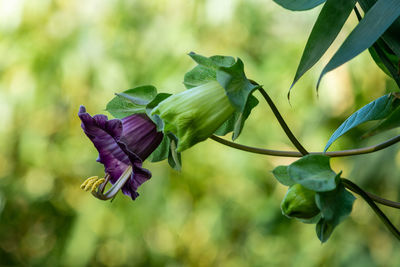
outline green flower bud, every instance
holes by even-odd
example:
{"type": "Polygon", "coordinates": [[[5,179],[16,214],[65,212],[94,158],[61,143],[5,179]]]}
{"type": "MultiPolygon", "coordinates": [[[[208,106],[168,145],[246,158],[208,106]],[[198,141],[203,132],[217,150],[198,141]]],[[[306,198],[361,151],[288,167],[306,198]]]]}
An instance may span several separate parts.
{"type": "Polygon", "coordinates": [[[315,202],[315,192],[306,188],[299,184],[295,184],[290,186],[281,204],[281,209],[283,214],[288,217],[291,218],[309,219],[317,215],[320,211],[317,206],[315,202]]]}
{"type": "Polygon", "coordinates": [[[162,102],[152,111],[152,115],[158,114],[164,122],[164,133],[171,132],[178,137],[178,143],[177,152],[180,152],[200,142],[205,140],[213,134],[219,127],[223,123],[233,114],[235,110],[225,93],[224,88],[216,81],[212,81],[171,96],[162,102]]]}

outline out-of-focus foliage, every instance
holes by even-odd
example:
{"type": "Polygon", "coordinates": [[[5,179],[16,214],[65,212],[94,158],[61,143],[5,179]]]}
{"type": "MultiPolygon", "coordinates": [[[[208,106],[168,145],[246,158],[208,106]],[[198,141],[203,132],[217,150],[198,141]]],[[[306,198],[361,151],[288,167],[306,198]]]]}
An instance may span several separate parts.
{"type": "MultiPolygon", "coordinates": [[[[314,233],[314,226],[290,220],[281,214],[280,203],[287,189],[275,181],[270,171],[277,165],[287,165],[295,160],[260,156],[233,150],[211,141],[203,142],[183,153],[183,167],[180,173],[171,169],[166,162],[144,164],[153,172],[153,178],[140,188],[140,197],[134,202],[121,194],[112,202],[101,202],[79,188],[80,183],[89,176],[103,174],[102,166],[95,162],[97,153],[80,128],[77,112],[80,104],[85,104],[90,114],[103,113],[107,102],[118,92],[141,85],[153,84],[161,91],[172,93],[183,91],[183,75],[194,66],[186,53],[194,51],[207,55],[220,54],[238,56],[246,63],[246,75],[264,85],[299,138],[312,151],[321,150],[334,129],[355,110],[395,88],[392,81],[385,82],[385,77],[366,53],[326,76],[321,84],[319,98],[315,97],[314,84],[324,64],[318,64],[298,82],[289,106],[286,95],[309,33],[320,8],[302,13],[292,13],[267,0],[140,1],[86,1],[64,0],[54,1],[0,0],[0,199],[0,266],[86,266],[272,266],[396,266],[400,260],[398,243],[379,222],[363,201],[356,200],[350,217],[336,229],[329,242],[321,246],[314,233]]],[[[372,155],[332,160],[332,167],[370,191],[398,201],[400,154],[395,146],[372,155]]],[[[253,111],[238,142],[277,149],[292,149],[265,103],[261,103],[253,111]]],[[[360,134],[354,129],[333,145],[332,149],[352,148],[376,143],[392,135],[393,131],[364,141],[354,138],[360,134]]],[[[385,210],[395,224],[400,220],[397,210],[385,210]]],[[[344,30],[348,34],[357,21],[352,15],[349,24],[344,30]]],[[[328,50],[326,61],[339,46],[335,43],[332,51],[328,50]]]]}
{"type": "MultiPolygon", "coordinates": [[[[340,47],[323,69],[317,83],[317,90],[323,76],[328,72],[333,70],[352,59],[368,48],[376,63],[387,73],[394,79],[399,87],[400,85],[397,62],[399,61],[400,53],[400,41],[399,37],[400,31],[400,1],[394,0],[327,0],[322,9],[318,17],[310,34],[291,87],[299,80],[301,76],[311,68],[322,56],[331,45],[338,35],[344,24],[354,9],[359,22],[340,47]],[[365,13],[363,18],[358,9],[357,1],[365,13]],[[391,57],[396,56],[394,54],[398,55],[395,65],[391,62],[391,57]]],[[[320,4],[325,1],[307,0],[273,0],[285,8],[295,11],[307,10],[320,4]]]]}

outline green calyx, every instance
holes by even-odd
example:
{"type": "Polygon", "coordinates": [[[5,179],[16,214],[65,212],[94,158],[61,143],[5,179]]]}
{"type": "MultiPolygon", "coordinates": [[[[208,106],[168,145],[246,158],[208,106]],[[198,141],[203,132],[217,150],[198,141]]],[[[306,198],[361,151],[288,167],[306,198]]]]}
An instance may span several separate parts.
{"type": "Polygon", "coordinates": [[[152,111],[152,115],[156,114],[162,119],[165,125],[163,130],[165,133],[172,132],[178,139],[178,143],[177,152],[181,152],[185,150],[199,142],[206,140],[210,136],[233,114],[235,110],[228,98],[223,87],[216,81],[211,81],[204,84],[185,91],[171,96],[162,102],[152,111]]]}
{"type": "Polygon", "coordinates": [[[260,86],[255,85],[247,79],[244,70],[244,63],[238,58],[236,61],[233,57],[227,56],[219,56],[221,55],[206,57],[192,52],[188,54],[198,65],[184,75],[184,84],[187,89],[190,89],[216,80],[224,88],[225,93],[235,110],[231,116],[218,128],[214,134],[223,136],[232,131],[232,140],[235,140],[241,133],[246,120],[249,116],[252,109],[258,104],[258,100],[251,93],[260,86]]]}
{"type": "Polygon", "coordinates": [[[290,186],[281,204],[281,209],[283,214],[290,218],[309,219],[317,215],[320,211],[316,205],[315,198],[316,192],[308,189],[299,184],[295,184],[290,186]]]}

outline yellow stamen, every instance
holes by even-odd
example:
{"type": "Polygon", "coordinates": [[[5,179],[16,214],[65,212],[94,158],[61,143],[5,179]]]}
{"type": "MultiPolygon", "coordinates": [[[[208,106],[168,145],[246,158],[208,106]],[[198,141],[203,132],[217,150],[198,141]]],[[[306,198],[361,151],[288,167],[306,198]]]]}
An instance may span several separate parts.
{"type": "Polygon", "coordinates": [[[98,176],[93,176],[91,177],[90,177],[84,181],[80,187],[82,189],[86,191],[87,191],[88,187],[89,184],[89,188],[97,179],[98,181],[98,176]]]}
{"type": "Polygon", "coordinates": [[[91,188],[91,192],[94,192],[101,184],[105,182],[105,178],[101,178],[99,179],[93,184],[91,188]]]}

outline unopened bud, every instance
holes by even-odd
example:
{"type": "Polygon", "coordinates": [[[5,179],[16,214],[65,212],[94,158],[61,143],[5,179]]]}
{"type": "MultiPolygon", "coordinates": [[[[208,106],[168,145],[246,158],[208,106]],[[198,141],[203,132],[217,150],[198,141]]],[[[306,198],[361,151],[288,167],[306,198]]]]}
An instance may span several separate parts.
{"type": "Polygon", "coordinates": [[[281,204],[281,209],[283,214],[288,217],[293,218],[308,219],[313,217],[317,215],[320,211],[317,206],[315,202],[315,192],[306,188],[299,184],[295,184],[290,187],[289,188],[281,204]]]}

